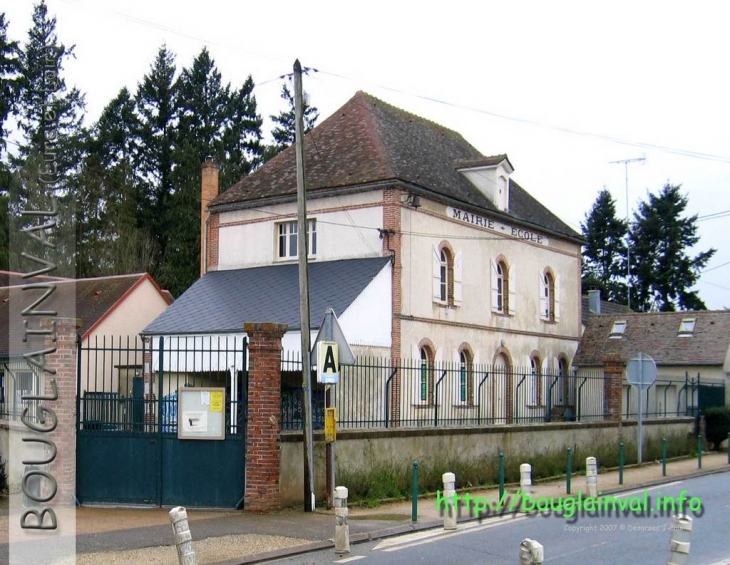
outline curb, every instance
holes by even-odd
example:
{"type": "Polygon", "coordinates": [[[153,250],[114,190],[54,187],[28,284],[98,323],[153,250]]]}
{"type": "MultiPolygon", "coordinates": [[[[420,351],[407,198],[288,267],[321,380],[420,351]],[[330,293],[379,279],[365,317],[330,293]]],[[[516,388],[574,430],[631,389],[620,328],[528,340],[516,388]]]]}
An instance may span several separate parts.
{"type": "MultiPolygon", "coordinates": [[[[236,558],[210,564],[211,565],[249,565],[300,555],[335,547],[332,539],[275,551],[258,554],[242,558],[236,558]]],[[[442,527],[442,520],[433,520],[428,522],[413,524],[405,524],[350,536],[350,544],[356,544],[442,527]]],[[[658,479],[630,485],[624,485],[601,492],[601,496],[647,488],[680,480],[685,480],[703,476],[730,472],[730,466],[713,469],[702,470],[682,475],[662,477],[658,479]]],[[[478,517],[466,516],[458,519],[458,523],[465,523],[485,519],[478,517]]]]}

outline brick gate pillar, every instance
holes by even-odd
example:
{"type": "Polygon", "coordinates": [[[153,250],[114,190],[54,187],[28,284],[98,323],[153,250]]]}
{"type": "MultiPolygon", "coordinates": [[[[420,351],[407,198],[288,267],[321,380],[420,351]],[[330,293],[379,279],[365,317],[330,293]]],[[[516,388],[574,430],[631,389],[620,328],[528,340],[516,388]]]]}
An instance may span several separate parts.
{"type": "Polygon", "coordinates": [[[244,328],[249,340],[248,401],[248,420],[247,427],[245,499],[244,508],[252,512],[266,512],[280,507],[280,493],[279,488],[280,472],[281,360],[281,339],[288,328],[287,324],[265,323],[245,323],[244,328]]]}
{"type": "Polygon", "coordinates": [[[58,490],[55,499],[62,505],[73,504],[76,498],[76,427],[77,345],[77,334],[81,326],[81,321],[76,318],[55,318],[56,339],[46,338],[46,348],[56,348],[55,352],[46,355],[46,365],[56,370],[56,375],[46,375],[44,395],[51,396],[53,392],[51,381],[55,379],[58,397],[55,401],[44,401],[41,403],[54,411],[58,424],[54,430],[44,435],[56,445],[56,456],[50,464],[49,472],[57,481],[58,490]]]}
{"type": "Polygon", "coordinates": [[[602,360],[604,364],[604,413],[608,421],[622,421],[622,412],[621,407],[623,383],[624,363],[623,359],[619,353],[612,353],[604,356],[602,360]]]}

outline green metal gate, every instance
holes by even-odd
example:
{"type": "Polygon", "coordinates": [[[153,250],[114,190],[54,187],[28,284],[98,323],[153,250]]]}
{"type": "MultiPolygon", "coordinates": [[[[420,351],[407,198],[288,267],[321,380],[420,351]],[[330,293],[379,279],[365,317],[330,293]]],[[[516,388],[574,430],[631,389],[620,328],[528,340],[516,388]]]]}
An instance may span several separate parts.
{"type": "Polygon", "coordinates": [[[247,396],[247,340],[240,336],[166,336],[153,338],[152,343],[138,339],[103,338],[79,345],[77,395],[77,498],[81,504],[98,503],[225,508],[242,508],[244,491],[247,396]],[[183,387],[220,387],[225,389],[225,438],[221,440],[179,440],[177,434],[177,392],[183,387]]]}

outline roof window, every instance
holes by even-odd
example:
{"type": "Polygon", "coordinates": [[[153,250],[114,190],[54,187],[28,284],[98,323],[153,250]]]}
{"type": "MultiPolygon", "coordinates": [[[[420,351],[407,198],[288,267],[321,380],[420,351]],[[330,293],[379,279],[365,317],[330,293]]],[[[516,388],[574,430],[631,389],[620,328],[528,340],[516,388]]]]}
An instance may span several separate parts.
{"type": "Polygon", "coordinates": [[[613,322],[609,338],[619,339],[623,336],[627,323],[625,320],[617,320],[613,322]]]}
{"type": "Polygon", "coordinates": [[[694,330],[696,318],[685,318],[681,321],[678,333],[678,337],[692,337],[694,330]]]}

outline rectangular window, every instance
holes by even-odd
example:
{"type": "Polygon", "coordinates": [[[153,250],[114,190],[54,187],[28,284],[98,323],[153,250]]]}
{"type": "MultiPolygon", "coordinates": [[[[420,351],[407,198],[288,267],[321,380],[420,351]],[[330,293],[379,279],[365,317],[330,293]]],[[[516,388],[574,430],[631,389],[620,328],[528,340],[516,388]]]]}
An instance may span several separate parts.
{"type": "Polygon", "coordinates": [[[627,322],[623,320],[614,321],[609,337],[613,339],[618,339],[622,338],[627,324],[627,322]]]}
{"type": "MultiPolygon", "coordinates": [[[[294,259],[298,257],[298,225],[296,221],[277,224],[278,244],[278,248],[277,255],[279,259],[294,259]]],[[[317,249],[316,219],[310,219],[307,223],[307,230],[309,238],[308,245],[308,257],[316,257],[317,249]]]]}
{"type": "Polygon", "coordinates": [[[687,319],[682,319],[678,333],[678,337],[692,337],[696,321],[696,318],[685,318],[687,319]]]}

